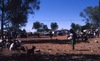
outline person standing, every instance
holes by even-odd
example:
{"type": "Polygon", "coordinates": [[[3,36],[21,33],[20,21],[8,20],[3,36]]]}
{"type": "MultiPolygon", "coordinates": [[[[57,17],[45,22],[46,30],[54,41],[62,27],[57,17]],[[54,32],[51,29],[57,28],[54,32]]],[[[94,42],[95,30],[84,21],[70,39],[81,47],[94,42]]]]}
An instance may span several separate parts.
{"type": "Polygon", "coordinates": [[[76,40],[77,36],[74,30],[72,29],[70,29],[70,33],[72,33],[70,35],[72,39],[71,38],[72,47],[73,51],[75,49],[74,45],[76,44],[76,40]]]}
{"type": "Polygon", "coordinates": [[[52,40],[53,35],[51,30],[49,35],[52,40]]]}

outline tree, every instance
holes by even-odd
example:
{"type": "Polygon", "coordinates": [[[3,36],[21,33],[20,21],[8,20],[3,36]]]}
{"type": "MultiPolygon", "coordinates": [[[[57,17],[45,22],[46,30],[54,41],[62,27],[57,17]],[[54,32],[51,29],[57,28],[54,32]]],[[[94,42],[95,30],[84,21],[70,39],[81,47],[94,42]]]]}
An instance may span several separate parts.
{"type": "Polygon", "coordinates": [[[12,26],[18,27],[25,26],[25,25],[27,22],[28,14],[34,14],[34,11],[39,9],[39,0],[11,0],[7,3],[7,7],[6,5],[7,9],[7,12],[6,10],[7,15],[7,19],[10,20],[12,26]]]}
{"type": "Polygon", "coordinates": [[[92,24],[90,23],[86,23],[85,25],[81,26],[81,30],[90,29],[91,29],[92,24]]]}
{"type": "Polygon", "coordinates": [[[37,29],[37,32],[41,27],[41,23],[37,21],[33,23],[33,25],[32,29],[35,28],[33,29],[37,29]]]}
{"type": "Polygon", "coordinates": [[[80,30],[81,30],[81,26],[78,24],[72,23],[71,26],[71,28],[75,30],[75,31],[80,30]]]}
{"type": "Polygon", "coordinates": [[[76,30],[76,28],[75,25],[76,27],[75,23],[72,23],[71,26],[72,29],[76,30]]]}
{"type": "Polygon", "coordinates": [[[48,31],[48,29],[47,25],[43,25],[43,29],[44,31],[48,31]]]}
{"type": "Polygon", "coordinates": [[[96,27],[100,27],[100,14],[99,7],[97,6],[93,7],[89,6],[90,7],[85,8],[83,12],[80,13],[80,16],[84,18],[83,20],[86,20],[86,23],[90,23],[94,25],[91,27],[95,26],[96,27]]]}
{"type": "Polygon", "coordinates": [[[5,16],[4,16],[4,21],[3,22],[8,23],[9,22],[12,22],[8,24],[12,25],[12,26],[18,26],[19,28],[20,26],[24,26],[26,22],[27,23],[28,14],[34,14],[35,10],[38,10],[39,8],[40,1],[39,0],[0,0],[0,14],[1,14],[2,8],[5,16]],[[3,3],[5,4],[3,5],[3,3]],[[4,8],[4,9],[3,8],[4,8]]]}
{"type": "Polygon", "coordinates": [[[58,26],[56,22],[52,23],[54,22],[51,23],[51,28],[53,31],[58,29],[58,26]]]}
{"type": "Polygon", "coordinates": [[[38,10],[39,8],[40,1],[38,0],[0,0],[0,16],[2,16],[1,26],[2,34],[3,36],[3,25],[8,23],[8,24],[14,28],[14,29],[17,28],[22,27],[20,26],[25,26],[25,25],[27,22],[28,14],[34,14],[35,10],[38,10]]]}
{"type": "Polygon", "coordinates": [[[41,30],[44,31],[48,31],[48,29],[47,25],[46,25],[43,23],[41,23],[41,30]]]}
{"type": "Polygon", "coordinates": [[[0,13],[1,19],[1,33],[2,41],[4,39],[3,36],[3,28],[4,30],[3,26],[4,16],[4,1],[2,0],[0,0],[0,7],[1,11],[0,12],[1,12],[3,13],[0,13]]]}
{"type": "Polygon", "coordinates": [[[47,25],[43,24],[45,23],[41,23],[37,21],[33,23],[33,25],[32,29],[35,28],[33,29],[37,29],[38,32],[48,31],[48,29],[47,25]]]}
{"type": "Polygon", "coordinates": [[[81,30],[81,26],[78,24],[76,24],[76,31],[79,30],[81,30]]]}

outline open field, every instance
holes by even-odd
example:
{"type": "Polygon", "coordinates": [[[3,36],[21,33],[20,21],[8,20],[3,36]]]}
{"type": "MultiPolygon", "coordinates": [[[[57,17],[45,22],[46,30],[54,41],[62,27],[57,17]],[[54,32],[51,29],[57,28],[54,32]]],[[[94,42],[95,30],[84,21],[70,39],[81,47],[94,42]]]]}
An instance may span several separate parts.
{"type": "MultiPolygon", "coordinates": [[[[86,43],[81,41],[77,41],[76,45],[75,46],[75,50],[72,50],[72,48],[70,40],[69,39],[68,41],[66,36],[56,36],[58,37],[53,37],[53,39],[51,39],[48,37],[35,38],[31,37],[27,38],[23,38],[19,39],[23,41],[22,42],[23,45],[28,47],[29,50],[32,46],[32,45],[36,46],[36,47],[35,51],[39,50],[39,52],[35,52],[35,54],[34,61],[67,61],[65,60],[70,61],[100,61],[100,38],[93,38],[89,39],[89,43],[86,43]],[[98,42],[95,42],[96,39],[98,42]]],[[[3,52],[1,52],[1,56],[3,53],[4,57],[6,57],[7,59],[6,55],[7,56],[11,56],[14,52],[10,51],[6,51],[8,50],[6,49],[5,48],[3,52]]],[[[9,60],[11,59],[8,58],[8,60],[4,60],[7,61],[11,60],[10,61],[12,60],[13,61],[14,59],[9,60]]],[[[25,61],[24,58],[22,61],[24,60],[25,61]]],[[[21,56],[16,56],[19,57],[21,56]]],[[[18,60],[17,58],[16,60],[18,60]]]]}
{"type": "Polygon", "coordinates": [[[75,46],[75,50],[73,51],[71,47],[72,47],[71,44],[71,43],[68,39],[67,41],[67,37],[65,36],[59,36],[57,37],[53,37],[53,39],[47,38],[28,38],[24,40],[25,39],[20,39],[24,41],[21,42],[26,43],[24,45],[28,46],[30,49],[32,45],[36,46],[36,48],[41,50],[43,52],[52,53],[50,54],[63,53],[70,53],[81,54],[79,53],[87,54],[85,53],[92,54],[100,54],[100,40],[99,42],[100,38],[93,38],[89,39],[89,43],[86,43],[81,41],[77,41],[76,45],[75,46]],[[98,43],[95,42],[95,40],[98,40],[98,43]]]}

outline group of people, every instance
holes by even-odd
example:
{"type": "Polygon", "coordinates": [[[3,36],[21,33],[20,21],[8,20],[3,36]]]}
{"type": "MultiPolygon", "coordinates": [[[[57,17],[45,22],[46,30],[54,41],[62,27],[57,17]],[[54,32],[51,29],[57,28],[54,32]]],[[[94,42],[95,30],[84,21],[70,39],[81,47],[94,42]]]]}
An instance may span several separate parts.
{"type": "MultiPolygon", "coordinates": [[[[9,30],[5,30],[3,33],[3,38],[6,39],[11,38],[9,39],[16,38],[27,38],[28,35],[26,31],[22,30],[21,31],[13,30],[14,31],[9,30]]],[[[1,35],[0,33],[0,37],[1,39],[1,35]]]]}
{"type": "Polygon", "coordinates": [[[8,48],[10,50],[17,50],[17,48],[21,46],[21,41],[17,39],[3,39],[5,40],[1,40],[0,45],[1,48],[8,48]]]}
{"type": "Polygon", "coordinates": [[[76,44],[76,40],[79,40],[80,39],[84,42],[88,42],[88,38],[97,37],[99,37],[99,30],[98,29],[91,31],[84,30],[77,34],[73,29],[70,29],[69,33],[68,31],[68,39],[71,40],[72,46],[73,51],[75,49],[74,45],[76,44]]]}

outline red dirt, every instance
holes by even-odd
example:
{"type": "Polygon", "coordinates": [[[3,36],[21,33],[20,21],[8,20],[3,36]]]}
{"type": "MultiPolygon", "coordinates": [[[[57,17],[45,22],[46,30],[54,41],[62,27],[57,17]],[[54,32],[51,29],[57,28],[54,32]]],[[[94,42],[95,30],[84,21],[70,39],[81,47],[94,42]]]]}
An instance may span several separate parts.
{"type": "MultiPolygon", "coordinates": [[[[96,61],[100,61],[100,38],[93,38],[89,39],[89,43],[81,42],[81,41],[76,43],[75,48],[75,50],[72,50],[71,42],[67,40],[67,37],[65,36],[56,36],[58,37],[53,37],[53,39],[51,39],[48,37],[44,37],[36,38],[32,37],[26,38],[20,38],[20,41],[21,39],[23,45],[28,47],[29,50],[32,46],[32,45],[36,46],[36,47],[35,51],[40,50],[40,52],[38,52],[42,54],[39,54],[40,55],[42,56],[35,59],[42,59],[39,61],[43,61],[41,60],[46,61],[65,61],[67,60],[72,61],[76,60],[81,61],[92,61],[90,60],[96,61]],[[99,42],[94,41],[96,40],[99,42]],[[43,54],[41,53],[45,53],[46,54],[43,54]],[[97,57],[95,58],[92,57],[97,57]],[[60,56],[62,57],[59,57],[60,56]]],[[[0,53],[3,54],[5,56],[12,56],[10,55],[15,52],[11,51],[10,51],[6,49],[5,49],[0,53]]],[[[38,61],[40,60],[35,60],[38,61]]]]}
{"type": "MultiPolygon", "coordinates": [[[[48,42],[41,43],[37,42],[39,43],[34,43],[36,42],[29,44],[23,44],[26,46],[30,49],[32,45],[36,46],[36,49],[40,49],[42,53],[43,52],[46,52],[51,54],[62,53],[68,53],[81,54],[99,54],[100,56],[100,38],[93,38],[89,39],[89,43],[80,42],[76,43],[74,52],[72,49],[71,43],[63,43],[62,41],[65,40],[66,40],[66,41],[63,42],[66,42],[67,41],[67,38],[66,36],[60,36],[56,37],[53,37],[53,40],[57,39],[58,40],[57,44],[55,40],[55,42],[51,42],[51,44],[49,40],[48,42]],[[98,43],[95,42],[95,40],[98,40],[98,43]]],[[[25,41],[32,39],[30,40],[34,40],[34,39],[38,41],[41,40],[41,42],[44,40],[48,40],[49,39],[50,40],[50,38],[29,38],[25,39],[26,40],[22,39],[20,39],[25,41]]]]}

